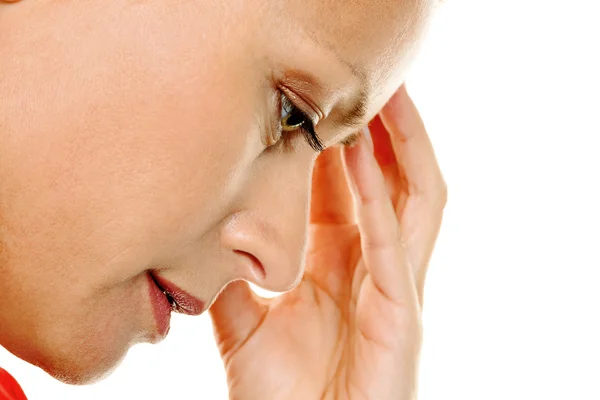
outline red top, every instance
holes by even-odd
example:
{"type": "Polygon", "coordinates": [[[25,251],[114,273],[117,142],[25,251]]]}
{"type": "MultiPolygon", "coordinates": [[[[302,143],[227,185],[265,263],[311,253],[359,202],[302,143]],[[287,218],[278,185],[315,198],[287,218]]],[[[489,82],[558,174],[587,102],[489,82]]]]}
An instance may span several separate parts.
{"type": "Polygon", "coordinates": [[[0,400],[27,400],[26,396],[20,386],[14,378],[7,372],[4,369],[0,368],[0,400]]]}

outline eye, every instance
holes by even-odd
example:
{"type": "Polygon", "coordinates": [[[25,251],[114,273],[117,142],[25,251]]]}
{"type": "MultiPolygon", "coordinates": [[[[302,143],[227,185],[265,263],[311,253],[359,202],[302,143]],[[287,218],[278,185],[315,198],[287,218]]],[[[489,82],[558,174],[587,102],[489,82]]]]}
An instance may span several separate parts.
{"type": "Polygon", "coordinates": [[[323,151],[324,147],[316,133],[314,125],[310,118],[306,114],[293,104],[285,94],[281,92],[280,96],[281,112],[281,118],[280,122],[282,131],[285,135],[284,139],[290,138],[290,134],[296,131],[300,131],[309,145],[316,151],[319,152],[323,151]]]}
{"type": "Polygon", "coordinates": [[[302,128],[303,125],[311,122],[306,115],[290,102],[290,100],[282,93],[281,108],[281,122],[282,130],[285,132],[295,131],[296,130],[302,128]]]}

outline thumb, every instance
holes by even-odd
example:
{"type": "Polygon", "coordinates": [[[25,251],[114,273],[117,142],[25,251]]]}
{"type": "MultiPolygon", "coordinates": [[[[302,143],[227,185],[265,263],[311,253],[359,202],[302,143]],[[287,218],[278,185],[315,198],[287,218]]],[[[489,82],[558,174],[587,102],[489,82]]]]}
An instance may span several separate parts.
{"type": "Polygon", "coordinates": [[[234,352],[253,334],[263,321],[268,309],[267,301],[260,298],[253,293],[248,283],[243,280],[230,282],[220,294],[210,309],[210,313],[213,323],[215,337],[222,356],[226,356],[234,352]]]}

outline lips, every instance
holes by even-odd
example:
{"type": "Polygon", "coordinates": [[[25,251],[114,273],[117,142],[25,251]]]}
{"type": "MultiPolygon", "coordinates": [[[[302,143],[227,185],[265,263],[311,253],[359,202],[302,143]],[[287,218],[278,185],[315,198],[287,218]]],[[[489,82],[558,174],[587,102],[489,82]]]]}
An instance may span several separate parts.
{"type": "Polygon", "coordinates": [[[147,273],[150,293],[150,299],[152,304],[158,332],[162,337],[166,336],[169,330],[171,312],[176,312],[188,315],[199,315],[204,311],[205,307],[204,302],[191,295],[174,284],[160,276],[156,271],[151,271],[147,273]]]}

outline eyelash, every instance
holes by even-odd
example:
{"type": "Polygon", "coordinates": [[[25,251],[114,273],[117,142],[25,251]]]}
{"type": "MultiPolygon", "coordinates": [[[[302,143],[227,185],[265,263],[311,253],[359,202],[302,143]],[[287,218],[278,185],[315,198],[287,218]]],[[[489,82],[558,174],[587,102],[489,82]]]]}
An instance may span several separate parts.
{"type": "MultiPolygon", "coordinates": [[[[324,146],[317,134],[316,134],[314,125],[310,118],[299,108],[293,104],[289,98],[284,93],[280,91],[280,116],[284,110],[290,114],[297,113],[302,117],[303,121],[301,125],[296,130],[302,133],[306,141],[313,150],[317,152],[321,152],[324,150],[324,146]]],[[[285,133],[281,127],[283,140],[288,140],[292,138],[290,134],[294,131],[285,131],[285,133]]]]}

